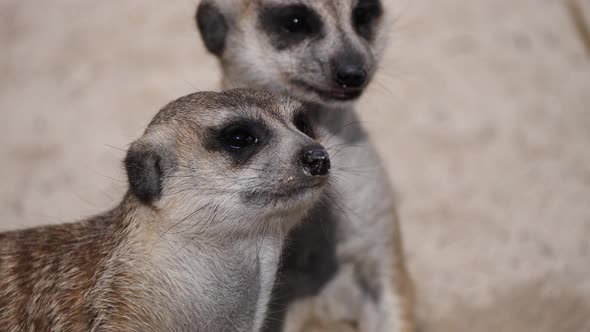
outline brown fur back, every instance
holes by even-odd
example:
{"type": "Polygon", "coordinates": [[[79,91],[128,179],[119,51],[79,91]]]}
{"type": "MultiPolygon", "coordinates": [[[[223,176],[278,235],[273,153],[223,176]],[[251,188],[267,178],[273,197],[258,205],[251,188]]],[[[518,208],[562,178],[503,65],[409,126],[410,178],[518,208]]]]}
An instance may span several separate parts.
{"type": "MultiPolygon", "coordinates": [[[[121,245],[125,238],[125,224],[119,223],[122,209],[116,209],[103,215],[77,223],[43,227],[0,234],[0,326],[7,331],[76,331],[91,330],[99,324],[98,320],[105,312],[98,304],[98,286],[103,280],[108,269],[107,264],[115,248],[121,245]]],[[[115,276],[110,276],[114,284],[115,276]]]]}

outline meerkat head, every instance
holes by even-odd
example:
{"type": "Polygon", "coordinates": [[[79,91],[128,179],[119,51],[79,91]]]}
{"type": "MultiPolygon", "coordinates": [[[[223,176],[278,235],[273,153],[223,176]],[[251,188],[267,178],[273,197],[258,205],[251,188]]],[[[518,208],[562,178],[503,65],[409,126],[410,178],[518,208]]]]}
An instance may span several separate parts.
{"type": "Polygon", "coordinates": [[[355,100],[361,95],[373,76],[386,44],[383,6],[379,0],[202,0],[197,10],[196,21],[203,40],[208,50],[219,58],[226,77],[224,83],[229,86],[248,86],[254,84],[258,87],[282,91],[309,101],[315,101],[326,106],[342,106],[355,100]]]}
{"type": "Polygon", "coordinates": [[[240,89],[220,93],[210,92],[195,93],[176,100],[163,108],[152,121],[141,138],[130,146],[125,162],[131,192],[141,203],[182,218],[198,211],[204,211],[214,220],[244,220],[244,225],[231,225],[231,227],[253,227],[247,224],[248,220],[267,220],[271,217],[291,216],[303,213],[320,197],[330,169],[330,160],[327,152],[315,139],[314,130],[306,115],[312,107],[289,98],[259,91],[240,89]]]}

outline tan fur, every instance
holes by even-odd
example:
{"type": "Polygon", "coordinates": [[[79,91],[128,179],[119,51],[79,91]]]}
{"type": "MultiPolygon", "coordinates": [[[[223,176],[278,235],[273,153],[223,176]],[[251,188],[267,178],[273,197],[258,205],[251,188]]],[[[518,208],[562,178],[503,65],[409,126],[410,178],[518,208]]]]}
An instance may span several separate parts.
{"type": "Polygon", "coordinates": [[[139,203],[128,197],[119,207],[104,215],[78,223],[43,227],[0,234],[0,325],[8,331],[72,331],[93,330],[101,326],[107,331],[113,331],[122,326],[130,326],[123,321],[134,312],[128,308],[136,305],[137,300],[148,302],[150,297],[123,293],[113,295],[121,290],[133,287],[141,277],[132,269],[126,270],[127,261],[139,258],[135,249],[140,247],[139,229],[146,226],[141,219],[148,219],[149,211],[144,217],[139,203]],[[108,325],[102,325],[101,320],[109,320],[108,325]],[[115,307],[118,314],[112,315],[115,307]]]}
{"type": "Polygon", "coordinates": [[[146,202],[132,178],[150,168],[150,163],[130,171],[133,164],[126,163],[131,188],[114,210],[76,223],[42,227],[0,234],[0,330],[9,332],[30,331],[257,331],[262,325],[284,237],[321,195],[320,185],[303,189],[293,187],[294,196],[289,196],[293,177],[305,184],[312,180],[309,175],[304,175],[294,155],[314,141],[297,130],[292,122],[293,113],[302,109],[302,104],[288,99],[261,92],[239,90],[220,93],[198,93],[184,97],[166,106],[153,120],[143,136],[131,145],[126,160],[144,161],[141,155],[155,150],[159,158],[158,170],[163,172],[160,197],[146,202]],[[262,163],[271,168],[258,174],[258,165],[235,166],[224,153],[206,147],[218,141],[208,136],[208,131],[231,120],[232,126],[236,116],[263,122],[274,136],[250,163],[262,163]],[[268,190],[280,188],[287,198],[270,197],[271,201],[261,206],[256,201],[267,194],[261,193],[244,204],[240,194],[254,186],[268,190]]]}

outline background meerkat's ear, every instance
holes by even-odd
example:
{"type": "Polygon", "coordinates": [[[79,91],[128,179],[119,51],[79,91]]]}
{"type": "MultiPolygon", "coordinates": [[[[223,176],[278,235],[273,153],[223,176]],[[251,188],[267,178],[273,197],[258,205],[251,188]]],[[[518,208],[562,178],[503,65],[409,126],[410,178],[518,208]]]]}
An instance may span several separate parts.
{"type": "MultiPolygon", "coordinates": [[[[230,11],[226,6],[228,1],[202,0],[197,9],[195,17],[198,28],[203,41],[208,51],[217,56],[219,56],[224,52],[227,34],[229,30],[229,20],[231,17],[230,11]]],[[[232,5],[239,6],[237,2],[232,5]]]]}
{"type": "Polygon", "coordinates": [[[131,192],[142,202],[146,204],[150,204],[160,199],[162,192],[162,182],[165,169],[165,163],[162,154],[154,147],[141,141],[133,142],[124,161],[131,192]]]}

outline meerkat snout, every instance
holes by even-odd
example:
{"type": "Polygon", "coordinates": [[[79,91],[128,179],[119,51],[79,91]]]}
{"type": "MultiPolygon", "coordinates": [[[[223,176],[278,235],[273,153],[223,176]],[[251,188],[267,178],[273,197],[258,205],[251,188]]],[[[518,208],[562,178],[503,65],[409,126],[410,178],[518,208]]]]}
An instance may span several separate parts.
{"type": "Polygon", "coordinates": [[[300,155],[302,166],[305,173],[310,176],[317,177],[327,176],[331,166],[329,156],[327,152],[322,146],[318,145],[314,145],[302,150],[300,155]]]}
{"type": "Polygon", "coordinates": [[[339,55],[332,60],[332,73],[333,79],[338,85],[344,89],[349,89],[362,88],[367,81],[368,74],[365,68],[364,61],[362,57],[352,51],[339,55]]]}

